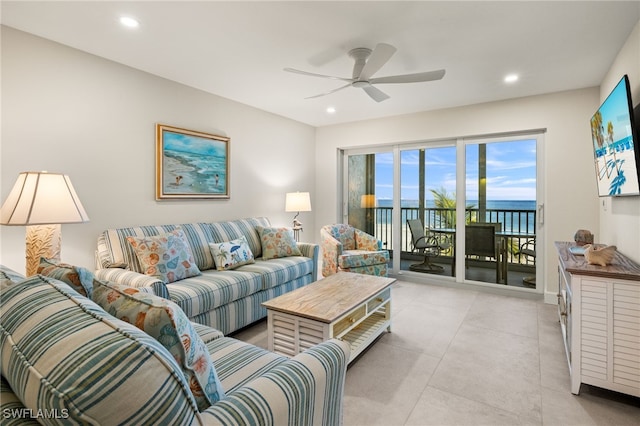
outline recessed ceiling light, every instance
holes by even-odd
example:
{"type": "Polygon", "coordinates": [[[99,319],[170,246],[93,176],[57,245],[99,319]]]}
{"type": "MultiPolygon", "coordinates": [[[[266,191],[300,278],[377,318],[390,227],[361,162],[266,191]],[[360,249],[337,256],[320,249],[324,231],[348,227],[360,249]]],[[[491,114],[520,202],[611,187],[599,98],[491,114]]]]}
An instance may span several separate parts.
{"type": "Polygon", "coordinates": [[[327,107],[326,112],[329,114],[334,114],[336,112],[336,108],[332,106],[328,106],[330,107],[327,107]]]}
{"type": "Polygon", "coordinates": [[[139,26],[139,22],[134,18],[126,16],[122,16],[119,20],[122,25],[131,28],[136,28],[139,26]]]}
{"type": "Polygon", "coordinates": [[[508,74],[504,79],[505,82],[507,83],[511,83],[516,82],[519,78],[517,74],[508,74]]]}

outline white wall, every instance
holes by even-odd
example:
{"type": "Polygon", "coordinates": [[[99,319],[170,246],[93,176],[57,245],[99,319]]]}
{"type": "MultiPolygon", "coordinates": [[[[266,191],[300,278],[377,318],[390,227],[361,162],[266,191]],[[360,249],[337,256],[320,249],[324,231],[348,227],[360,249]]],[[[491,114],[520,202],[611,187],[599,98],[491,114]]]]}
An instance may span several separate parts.
{"type": "MultiPolygon", "coordinates": [[[[98,234],[106,228],[133,225],[175,223],[222,220],[253,216],[267,216],[276,225],[289,225],[293,215],[284,211],[284,193],[299,190],[314,192],[314,128],[173,82],[6,27],[2,27],[2,123],[0,153],[1,200],[5,199],[20,171],[44,170],[68,174],[91,220],[89,223],[63,225],[62,261],[93,268],[93,254],[98,234]],[[155,126],[156,122],[230,137],[230,200],[155,201],[155,126]]],[[[24,227],[1,226],[0,263],[24,272],[24,227]]],[[[301,213],[301,220],[310,229],[314,225],[312,213],[301,213]]],[[[305,229],[301,239],[311,238],[310,232],[305,229]]]]}
{"type": "Polygon", "coordinates": [[[338,184],[336,153],[339,148],[439,139],[546,128],[544,166],[545,197],[546,257],[543,261],[546,269],[545,298],[554,302],[557,291],[557,258],[553,242],[572,240],[576,229],[597,230],[599,225],[597,192],[593,167],[589,119],[599,104],[599,92],[597,88],[585,89],[456,108],[319,128],[316,134],[316,182],[324,182],[316,188],[316,223],[318,227],[337,220],[338,205],[335,195],[338,184]]]}
{"type": "MultiPolygon", "coordinates": [[[[640,197],[627,197],[604,198],[600,199],[600,231],[599,240],[604,243],[616,245],[620,251],[640,264],[640,197]]],[[[634,106],[640,104],[640,21],[639,21],[603,80],[600,89],[600,100],[603,102],[624,74],[628,74],[634,106]]],[[[640,116],[635,118],[640,121],[640,116]]]]}

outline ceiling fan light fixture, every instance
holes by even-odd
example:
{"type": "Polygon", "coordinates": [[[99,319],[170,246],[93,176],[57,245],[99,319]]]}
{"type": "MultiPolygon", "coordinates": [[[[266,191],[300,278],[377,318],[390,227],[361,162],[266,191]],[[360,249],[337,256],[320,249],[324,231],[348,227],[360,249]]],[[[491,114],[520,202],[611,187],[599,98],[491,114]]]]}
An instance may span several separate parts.
{"type": "Polygon", "coordinates": [[[388,44],[380,43],[373,50],[366,48],[356,48],[349,51],[348,54],[354,60],[354,64],[351,78],[340,77],[320,74],[285,67],[283,71],[310,76],[337,80],[341,80],[348,83],[344,85],[317,95],[307,97],[304,99],[312,99],[328,95],[344,89],[350,87],[362,89],[370,98],[377,102],[382,102],[390,97],[375,86],[381,84],[415,83],[439,80],[443,78],[445,74],[445,69],[401,75],[396,75],[377,78],[373,77],[389,60],[396,51],[396,48],[388,44]]]}

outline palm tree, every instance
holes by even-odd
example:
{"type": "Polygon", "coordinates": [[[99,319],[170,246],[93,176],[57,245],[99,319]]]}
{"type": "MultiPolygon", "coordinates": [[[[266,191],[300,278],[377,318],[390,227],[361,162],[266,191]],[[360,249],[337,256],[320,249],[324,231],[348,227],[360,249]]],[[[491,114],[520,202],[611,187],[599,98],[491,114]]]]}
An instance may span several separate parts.
{"type": "MultiPolygon", "coordinates": [[[[433,196],[436,208],[444,210],[436,220],[439,221],[438,226],[445,228],[455,228],[456,224],[456,197],[455,192],[449,193],[443,186],[439,189],[429,189],[433,196]]],[[[466,224],[473,220],[477,220],[477,212],[468,212],[466,215],[466,224]]],[[[476,208],[474,204],[468,204],[466,207],[467,210],[476,208]]]]}

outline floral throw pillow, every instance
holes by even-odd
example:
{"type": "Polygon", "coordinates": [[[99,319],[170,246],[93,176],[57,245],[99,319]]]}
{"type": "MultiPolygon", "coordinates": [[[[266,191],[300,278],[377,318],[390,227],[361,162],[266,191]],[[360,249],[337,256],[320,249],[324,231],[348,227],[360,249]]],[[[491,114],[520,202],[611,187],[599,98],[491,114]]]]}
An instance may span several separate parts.
{"type": "Polygon", "coordinates": [[[37,269],[38,274],[59,280],[68,284],[75,290],[82,295],[89,298],[92,297],[94,274],[86,268],[71,265],[64,263],[56,263],[53,261],[42,257],[37,269]]]}
{"type": "Polygon", "coordinates": [[[95,280],[94,285],[93,300],[101,306],[105,311],[119,319],[134,325],[154,338],[172,354],[182,369],[200,411],[205,409],[219,400],[223,399],[225,395],[206,346],[185,314],[178,305],[173,302],[151,294],[142,292],[135,288],[103,281],[95,280]]]}
{"type": "Polygon", "coordinates": [[[297,246],[292,229],[288,228],[278,228],[257,226],[256,228],[260,236],[262,251],[262,258],[265,260],[276,258],[295,256],[301,256],[302,254],[297,246]]]}
{"type": "Polygon", "coordinates": [[[247,238],[243,236],[239,238],[228,242],[218,243],[208,243],[215,262],[217,270],[228,270],[236,268],[242,265],[255,263],[254,257],[248,245],[247,238]]]}
{"type": "Polygon", "coordinates": [[[150,236],[136,237],[130,236],[126,238],[133,248],[146,274],[157,278],[165,283],[169,283],[181,280],[190,277],[201,275],[201,273],[195,262],[191,249],[186,239],[184,232],[180,229],[176,229],[168,233],[155,236],[150,236]]]}

